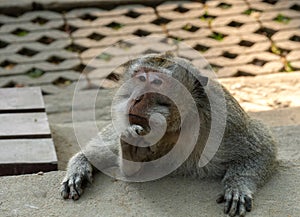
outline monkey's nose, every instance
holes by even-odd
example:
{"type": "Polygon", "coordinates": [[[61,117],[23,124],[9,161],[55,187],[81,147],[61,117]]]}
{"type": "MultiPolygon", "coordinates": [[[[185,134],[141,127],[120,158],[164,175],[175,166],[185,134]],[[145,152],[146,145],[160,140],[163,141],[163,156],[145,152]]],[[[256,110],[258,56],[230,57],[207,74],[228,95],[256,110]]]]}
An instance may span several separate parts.
{"type": "Polygon", "coordinates": [[[144,95],[143,93],[142,95],[140,95],[134,98],[133,101],[134,101],[134,105],[138,103],[143,99],[144,95]]]}

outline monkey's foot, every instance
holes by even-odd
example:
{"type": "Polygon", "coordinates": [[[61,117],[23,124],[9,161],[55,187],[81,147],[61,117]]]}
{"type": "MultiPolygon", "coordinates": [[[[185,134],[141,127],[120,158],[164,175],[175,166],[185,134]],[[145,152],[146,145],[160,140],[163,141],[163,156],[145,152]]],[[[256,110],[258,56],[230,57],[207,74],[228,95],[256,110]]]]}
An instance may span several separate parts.
{"type": "Polygon", "coordinates": [[[247,192],[247,193],[244,192],[237,188],[229,188],[225,190],[225,192],[220,195],[216,201],[219,203],[225,202],[224,211],[225,214],[230,214],[228,215],[232,217],[235,216],[243,217],[246,215],[246,211],[250,212],[252,208],[252,201],[253,203],[252,195],[247,192]]]}
{"type": "Polygon", "coordinates": [[[65,178],[61,185],[61,194],[64,199],[69,199],[78,200],[81,195],[82,195],[83,191],[82,185],[83,181],[87,180],[88,182],[92,182],[92,174],[88,174],[88,172],[84,173],[80,173],[82,174],[76,173],[72,174],[69,176],[65,177],[65,178]]]}
{"type": "Polygon", "coordinates": [[[61,196],[65,199],[69,199],[78,200],[81,195],[82,195],[83,191],[83,183],[87,181],[87,182],[91,183],[92,181],[92,169],[87,167],[84,168],[86,169],[81,170],[77,170],[74,172],[66,175],[61,185],[60,192],[61,192],[61,196]]]}

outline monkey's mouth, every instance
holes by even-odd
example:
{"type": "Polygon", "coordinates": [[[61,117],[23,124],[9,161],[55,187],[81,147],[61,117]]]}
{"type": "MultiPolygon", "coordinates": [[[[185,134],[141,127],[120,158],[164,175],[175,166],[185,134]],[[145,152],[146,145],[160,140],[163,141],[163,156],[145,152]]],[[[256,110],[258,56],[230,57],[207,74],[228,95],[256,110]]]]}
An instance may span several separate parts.
{"type": "Polygon", "coordinates": [[[136,114],[130,113],[128,115],[129,117],[129,121],[130,125],[141,125],[139,126],[143,127],[144,131],[143,135],[147,135],[145,134],[149,133],[150,129],[149,122],[147,118],[136,114]]]}

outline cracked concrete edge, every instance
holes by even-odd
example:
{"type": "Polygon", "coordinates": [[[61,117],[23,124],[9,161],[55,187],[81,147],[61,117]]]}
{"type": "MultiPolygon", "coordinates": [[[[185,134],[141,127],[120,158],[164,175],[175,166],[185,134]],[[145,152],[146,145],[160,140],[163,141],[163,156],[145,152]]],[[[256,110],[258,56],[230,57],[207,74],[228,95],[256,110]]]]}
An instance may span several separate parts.
{"type": "Polygon", "coordinates": [[[12,0],[8,1],[4,0],[0,0],[0,12],[4,11],[7,12],[16,10],[20,10],[24,11],[28,10],[41,9],[60,9],[69,8],[92,7],[98,7],[111,8],[115,6],[130,4],[156,5],[165,1],[163,0],[84,0],[86,1],[78,0],[21,0],[23,1],[16,0],[12,0]]]}

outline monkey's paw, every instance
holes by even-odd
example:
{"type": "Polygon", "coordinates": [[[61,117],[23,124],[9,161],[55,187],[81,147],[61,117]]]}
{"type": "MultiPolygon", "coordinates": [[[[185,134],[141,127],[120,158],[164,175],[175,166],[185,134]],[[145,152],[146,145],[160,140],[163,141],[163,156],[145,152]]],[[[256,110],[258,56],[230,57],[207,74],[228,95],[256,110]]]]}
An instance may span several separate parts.
{"type": "Polygon", "coordinates": [[[139,136],[139,135],[143,135],[144,131],[144,128],[142,126],[138,125],[132,125],[128,127],[123,134],[123,136],[124,136],[128,138],[132,137],[135,138],[139,136]]]}
{"type": "Polygon", "coordinates": [[[91,169],[89,164],[88,166],[83,168],[74,170],[74,172],[68,173],[67,174],[61,184],[60,193],[61,191],[61,196],[65,199],[69,199],[78,200],[82,194],[83,192],[83,187],[86,181],[87,182],[92,183],[92,167],[91,169]]]}
{"type": "Polygon", "coordinates": [[[246,215],[246,211],[251,212],[253,199],[251,194],[247,192],[245,192],[237,188],[229,188],[225,190],[225,192],[220,195],[216,201],[219,203],[225,202],[224,211],[225,214],[227,214],[232,217],[235,216],[243,217],[246,215]]]}

